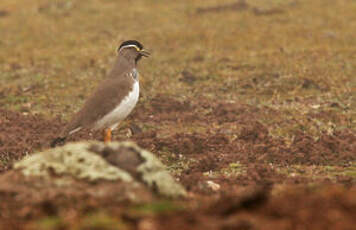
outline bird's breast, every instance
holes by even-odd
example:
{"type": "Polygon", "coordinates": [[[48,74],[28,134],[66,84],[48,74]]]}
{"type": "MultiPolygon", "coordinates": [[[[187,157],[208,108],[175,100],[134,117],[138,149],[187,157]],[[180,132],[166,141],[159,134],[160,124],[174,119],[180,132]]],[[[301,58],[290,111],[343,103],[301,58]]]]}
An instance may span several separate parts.
{"type": "Polygon", "coordinates": [[[139,81],[135,79],[132,89],[118,104],[113,110],[102,118],[97,121],[94,127],[94,129],[110,128],[115,128],[118,123],[129,115],[137,103],[139,96],[139,81]]]}

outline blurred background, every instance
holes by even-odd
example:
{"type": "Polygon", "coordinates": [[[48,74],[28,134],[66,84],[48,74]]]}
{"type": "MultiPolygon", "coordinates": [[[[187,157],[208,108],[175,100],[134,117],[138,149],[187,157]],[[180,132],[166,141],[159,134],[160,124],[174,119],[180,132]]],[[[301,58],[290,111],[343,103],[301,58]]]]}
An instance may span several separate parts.
{"type": "MultiPolygon", "coordinates": [[[[355,227],[356,136],[356,0],[183,0],[175,1],[149,0],[0,0],[0,196],[0,225],[5,226],[10,223],[18,230],[28,224],[28,229],[93,229],[93,223],[101,223],[97,229],[114,229],[112,222],[125,229],[318,229],[351,229],[355,227]],[[57,190],[51,186],[33,187],[11,169],[11,163],[39,150],[45,149],[70,117],[75,113],[110,70],[120,43],[129,39],[139,40],[152,55],[140,62],[140,99],[133,112],[114,134],[114,140],[131,140],[153,153],[166,165],[168,170],[187,190],[189,195],[186,200],[163,200],[150,197],[148,202],[142,205],[122,201],[125,196],[120,189],[90,184],[78,191],[57,190]],[[100,194],[100,201],[93,194],[105,187],[110,196],[100,194]]],[[[70,141],[100,139],[98,135],[85,132],[71,137],[70,141]]]]}

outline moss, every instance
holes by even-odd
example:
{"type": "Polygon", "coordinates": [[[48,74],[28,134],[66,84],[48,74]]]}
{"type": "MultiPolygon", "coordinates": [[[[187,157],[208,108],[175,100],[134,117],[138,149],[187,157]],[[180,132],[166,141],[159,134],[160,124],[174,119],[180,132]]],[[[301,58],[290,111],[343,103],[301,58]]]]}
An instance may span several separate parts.
{"type": "Polygon", "coordinates": [[[167,213],[179,211],[184,210],[184,207],[175,203],[171,201],[167,201],[163,200],[164,201],[160,201],[144,204],[140,204],[136,206],[135,206],[129,211],[131,216],[144,216],[152,214],[167,214],[167,213]]]}
{"type": "Polygon", "coordinates": [[[71,143],[64,146],[51,149],[38,153],[32,155],[18,162],[14,166],[15,169],[19,169],[25,176],[39,176],[49,178],[52,173],[59,175],[69,175],[79,179],[85,179],[91,181],[95,181],[100,179],[111,180],[121,180],[127,182],[129,182],[133,180],[131,176],[126,172],[111,165],[102,158],[96,154],[87,150],[92,143],[90,142],[83,142],[79,143],[71,143]]]}
{"type": "Polygon", "coordinates": [[[115,230],[119,229],[122,230],[131,229],[128,225],[119,220],[118,220],[106,213],[100,212],[96,212],[98,213],[93,213],[83,218],[83,220],[78,229],[94,229],[111,230],[115,230]]]}
{"type": "Polygon", "coordinates": [[[246,166],[242,164],[239,162],[233,162],[235,163],[230,163],[228,167],[222,169],[221,172],[223,175],[232,176],[238,176],[243,174],[246,173],[246,166]]]}
{"type": "Polygon", "coordinates": [[[46,230],[67,229],[68,227],[65,223],[61,217],[55,216],[49,216],[41,219],[32,224],[33,229],[44,230],[46,230]]]}

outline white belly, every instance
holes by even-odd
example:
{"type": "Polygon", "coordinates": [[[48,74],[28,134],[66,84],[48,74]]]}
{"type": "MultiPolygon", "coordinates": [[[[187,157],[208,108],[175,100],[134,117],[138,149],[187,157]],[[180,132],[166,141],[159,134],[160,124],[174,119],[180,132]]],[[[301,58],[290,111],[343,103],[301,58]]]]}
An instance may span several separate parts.
{"type": "Polygon", "coordinates": [[[118,106],[108,114],[98,121],[96,123],[94,126],[94,129],[110,128],[115,129],[119,122],[125,119],[131,112],[135,106],[138,100],[139,96],[139,82],[135,81],[132,91],[128,94],[118,106]]]}

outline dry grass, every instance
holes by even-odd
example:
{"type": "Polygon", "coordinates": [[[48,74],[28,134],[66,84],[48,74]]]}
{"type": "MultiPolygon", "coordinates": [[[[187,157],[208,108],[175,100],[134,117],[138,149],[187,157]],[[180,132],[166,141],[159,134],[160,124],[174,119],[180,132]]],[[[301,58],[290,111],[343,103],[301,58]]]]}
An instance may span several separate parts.
{"type": "Polygon", "coordinates": [[[356,41],[354,37],[356,30],[356,2],[350,0],[328,1],[321,0],[309,1],[247,0],[245,4],[234,1],[183,1],[167,3],[163,1],[108,1],[90,0],[86,1],[72,0],[2,0],[0,22],[1,39],[0,44],[0,103],[9,108],[52,116],[61,115],[66,118],[76,111],[93,89],[105,76],[114,58],[116,48],[123,40],[135,38],[141,41],[154,55],[141,63],[142,87],[141,104],[149,104],[151,98],[160,93],[175,96],[182,100],[204,97],[213,100],[237,101],[279,110],[283,115],[277,118],[267,112],[260,120],[269,125],[272,135],[291,137],[296,130],[307,131],[316,136],[323,131],[332,132],[336,129],[350,128],[355,129],[356,107],[355,99],[356,85],[356,41]],[[182,70],[193,74],[197,81],[190,84],[180,81],[182,70]],[[305,115],[310,113],[325,114],[313,120],[306,119],[305,115]]]}

